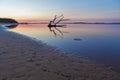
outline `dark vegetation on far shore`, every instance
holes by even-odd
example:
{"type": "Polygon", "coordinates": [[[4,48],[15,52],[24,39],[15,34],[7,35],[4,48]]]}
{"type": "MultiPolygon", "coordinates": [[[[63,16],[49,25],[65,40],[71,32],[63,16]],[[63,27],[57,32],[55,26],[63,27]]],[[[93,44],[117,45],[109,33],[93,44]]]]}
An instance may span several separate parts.
{"type": "Polygon", "coordinates": [[[6,26],[4,27],[13,28],[17,27],[18,23],[16,20],[8,18],[0,18],[0,24],[6,26]]]}
{"type": "Polygon", "coordinates": [[[4,23],[8,24],[13,23],[18,23],[16,20],[8,18],[0,18],[0,23],[6,24],[4,23]]]}

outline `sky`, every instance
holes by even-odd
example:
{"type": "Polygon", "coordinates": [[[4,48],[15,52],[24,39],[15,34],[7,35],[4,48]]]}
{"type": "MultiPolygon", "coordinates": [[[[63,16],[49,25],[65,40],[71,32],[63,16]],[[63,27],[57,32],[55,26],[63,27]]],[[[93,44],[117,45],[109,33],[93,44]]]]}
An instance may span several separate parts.
{"type": "Polygon", "coordinates": [[[70,19],[79,20],[103,20],[116,21],[120,21],[120,0],[0,0],[0,18],[13,18],[19,20],[45,20],[50,19],[54,17],[54,15],[58,15],[63,14],[66,18],[70,19]]]}

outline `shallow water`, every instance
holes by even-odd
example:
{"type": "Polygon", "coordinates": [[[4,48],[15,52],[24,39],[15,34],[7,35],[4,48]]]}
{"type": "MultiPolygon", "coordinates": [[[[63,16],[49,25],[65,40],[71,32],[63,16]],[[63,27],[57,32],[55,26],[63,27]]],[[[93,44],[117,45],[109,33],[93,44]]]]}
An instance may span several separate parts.
{"type": "Polygon", "coordinates": [[[55,46],[59,48],[64,51],[69,52],[73,52],[78,54],[81,56],[87,57],[99,63],[110,65],[111,65],[118,69],[119,68],[120,70],[120,25],[112,24],[70,24],[63,28],[59,27],[58,29],[53,28],[51,29],[55,31],[53,32],[51,32],[47,26],[48,25],[42,24],[37,25],[39,24],[32,25],[34,24],[30,24],[26,25],[20,25],[13,29],[10,30],[12,31],[26,35],[30,37],[35,38],[39,40],[41,40],[46,43],[50,45],[55,46]]]}

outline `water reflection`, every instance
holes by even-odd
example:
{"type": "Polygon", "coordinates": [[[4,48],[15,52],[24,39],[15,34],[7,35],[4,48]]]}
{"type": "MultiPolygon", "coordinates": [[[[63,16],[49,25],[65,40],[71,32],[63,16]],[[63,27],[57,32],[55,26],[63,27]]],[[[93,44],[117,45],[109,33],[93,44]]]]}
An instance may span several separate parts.
{"type": "Polygon", "coordinates": [[[59,36],[59,37],[63,38],[63,34],[64,32],[58,28],[60,27],[65,28],[65,25],[48,25],[49,30],[55,35],[55,37],[59,36]]]}
{"type": "Polygon", "coordinates": [[[17,23],[13,23],[11,24],[4,24],[4,26],[10,29],[16,28],[18,25],[17,23]]]}
{"type": "Polygon", "coordinates": [[[60,30],[58,30],[54,27],[49,28],[47,24],[33,25],[27,24],[29,25],[17,25],[19,26],[11,30],[12,31],[20,33],[36,39],[41,40],[46,43],[50,45],[55,46],[59,48],[64,51],[69,52],[74,52],[80,55],[80,56],[84,56],[94,60],[100,63],[112,65],[117,66],[119,69],[120,67],[120,32],[120,25],[99,25],[79,24],[74,25],[74,24],[67,25],[67,28],[60,27],[56,27],[60,30]],[[53,36],[53,34],[57,36],[58,36],[58,34],[62,36],[64,38],[58,37],[53,36]],[[80,40],[81,41],[76,41],[76,40],[80,40]]]}
{"type": "Polygon", "coordinates": [[[17,24],[9,24],[11,25],[7,26],[8,28],[12,29],[17,27],[19,25],[17,24]]]}

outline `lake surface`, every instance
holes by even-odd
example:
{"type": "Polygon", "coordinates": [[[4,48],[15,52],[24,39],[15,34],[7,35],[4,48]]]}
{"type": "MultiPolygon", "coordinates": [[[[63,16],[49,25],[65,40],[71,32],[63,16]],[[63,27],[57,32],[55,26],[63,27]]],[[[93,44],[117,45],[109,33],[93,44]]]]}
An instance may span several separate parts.
{"type": "Polygon", "coordinates": [[[116,24],[70,24],[63,28],[59,27],[58,29],[53,28],[51,29],[55,31],[53,32],[51,32],[47,26],[48,25],[42,24],[37,25],[39,24],[32,25],[34,24],[30,24],[26,25],[20,25],[13,29],[10,30],[12,31],[29,36],[30,37],[35,38],[38,40],[44,41],[43,42],[48,44],[59,48],[64,51],[68,52],[72,52],[81,56],[90,58],[92,60],[97,62],[98,63],[106,64],[107,65],[111,65],[115,67],[115,68],[120,70],[120,25],[116,24]]]}

